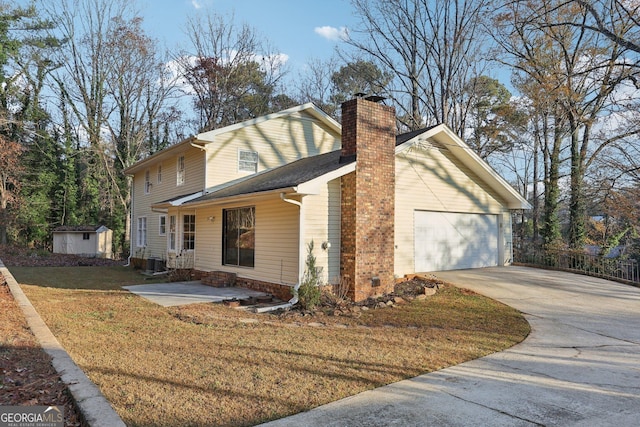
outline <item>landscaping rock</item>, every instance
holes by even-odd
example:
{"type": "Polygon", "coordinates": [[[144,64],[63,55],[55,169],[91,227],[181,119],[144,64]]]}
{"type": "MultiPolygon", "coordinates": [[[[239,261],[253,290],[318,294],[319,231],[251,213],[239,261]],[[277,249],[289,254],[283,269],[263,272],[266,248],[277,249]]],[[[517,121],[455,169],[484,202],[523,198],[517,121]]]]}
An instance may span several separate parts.
{"type": "Polygon", "coordinates": [[[425,287],[424,290],[424,295],[427,296],[431,296],[436,294],[437,289],[434,286],[433,288],[425,287]]]}
{"type": "Polygon", "coordinates": [[[400,297],[394,297],[393,301],[394,303],[399,305],[406,304],[407,302],[404,298],[400,297]]]}

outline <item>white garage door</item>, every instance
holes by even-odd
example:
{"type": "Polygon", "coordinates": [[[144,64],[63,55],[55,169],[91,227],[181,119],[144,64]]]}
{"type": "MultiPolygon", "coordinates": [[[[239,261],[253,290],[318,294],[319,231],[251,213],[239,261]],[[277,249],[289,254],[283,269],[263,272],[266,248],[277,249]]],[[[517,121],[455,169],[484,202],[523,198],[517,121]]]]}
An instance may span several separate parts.
{"type": "Polygon", "coordinates": [[[415,271],[422,272],[485,267],[498,265],[498,215],[453,213],[443,212],[415,211],[415,271]]]}

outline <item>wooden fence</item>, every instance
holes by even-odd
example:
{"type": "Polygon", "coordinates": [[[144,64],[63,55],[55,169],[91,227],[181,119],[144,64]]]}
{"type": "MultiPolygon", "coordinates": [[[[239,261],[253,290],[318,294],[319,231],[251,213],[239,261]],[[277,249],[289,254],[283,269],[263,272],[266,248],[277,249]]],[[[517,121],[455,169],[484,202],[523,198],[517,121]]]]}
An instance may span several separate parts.
{"type": "Polygon", "coordinates": [[[530,250],[514,250],[514,261],[515,263],[562,270],[629,283],[640,285],[640,271],[638,262],[633,259],[609,258],[587,254],[583,252],[575,251],[528,249],[530,250]]]}

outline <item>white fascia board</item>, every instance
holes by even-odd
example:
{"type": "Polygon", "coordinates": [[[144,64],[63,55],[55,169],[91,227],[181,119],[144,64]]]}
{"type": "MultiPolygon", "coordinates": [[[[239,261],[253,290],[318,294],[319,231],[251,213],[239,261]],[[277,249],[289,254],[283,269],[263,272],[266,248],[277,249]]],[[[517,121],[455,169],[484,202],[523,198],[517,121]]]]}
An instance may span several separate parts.
{"type": "Polygon", "coordinates": [[[251,193],[229,196],[208,200],[192,202],[188,203],[185,207],[194,209],[199,207],[244,202],[253,203],[273,197],[275,195],[279,197],[280,193],[284,192],[288,194],[297,194],[297,190],[296,187],[288,187],[290,188],[277,189],[261,192],[251,193]]]}
{"type": "Polygon", "coordinates": [[[298,185],[297,190],[297,194],[306,195],[310,195],[319,194],[323,186],[327,184],[330,181],[348,174],[355,171],[356,167],[356,162],[351,162],[351,163],[306,182],[298,185]]]}
{"type": "Polygon", "coordinates": [[[174,152],[183,150],[185,146],[191,145],[200,143],[194,137],[190,137],[176,144],[170,146],[143,159],[123,170],[124,174],[131,176],[137,172],[148,167],[158,160],[162,160],[175,154],[174,152]]]}
{"type": "Polygon", "coordinates": [[[439,125],[434,127],[399,145],[395,147],[395,153],[396,155],[406,150],[412,146],[418,143],[429,140],[431,138],[435,135],[442,131],[445,126],[443,125],[439,125]]]}

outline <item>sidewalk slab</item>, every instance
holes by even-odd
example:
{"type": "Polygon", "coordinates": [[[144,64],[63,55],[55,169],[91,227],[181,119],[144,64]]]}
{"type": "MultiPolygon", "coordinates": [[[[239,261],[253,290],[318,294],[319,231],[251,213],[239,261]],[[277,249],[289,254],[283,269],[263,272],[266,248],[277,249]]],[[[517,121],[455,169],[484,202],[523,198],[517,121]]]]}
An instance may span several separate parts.
{"type": "Polygon", "coordinates": [[[125,286],[122,288],[164,307],[168,307],[199,303],[218,302],[235,299],[243,299],[268,295],[266,293],[238,287],[223,287],[219,288],[205,285],[198,281],[190,281],[186,282],[176,282],[125,286]]]}

